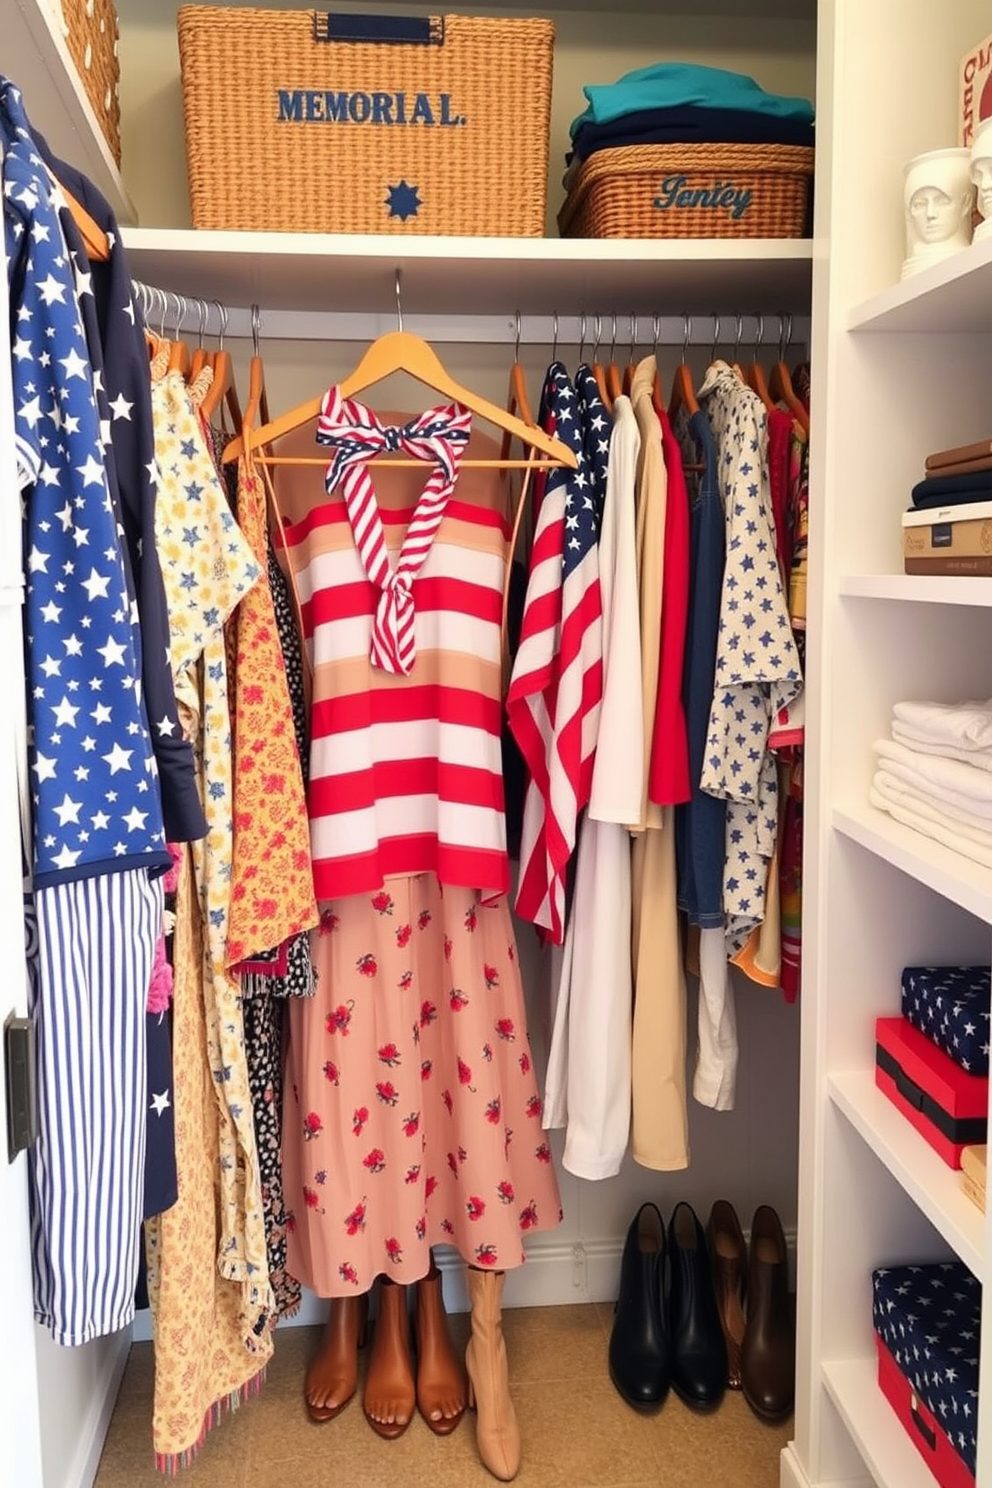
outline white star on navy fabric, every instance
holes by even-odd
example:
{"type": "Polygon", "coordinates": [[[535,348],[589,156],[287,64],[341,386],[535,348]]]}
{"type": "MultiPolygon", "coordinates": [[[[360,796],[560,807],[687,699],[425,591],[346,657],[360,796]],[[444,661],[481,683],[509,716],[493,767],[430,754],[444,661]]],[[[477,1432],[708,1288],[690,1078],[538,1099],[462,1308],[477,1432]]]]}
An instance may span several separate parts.
{"type": "Polygon", "coordinates": [[[17,466],[21,491],[26,580],[24,616],[30,771],[33,785],[33,868],[36,887],[124,866],[167,865],[160,800],[137,792],[151,760],[151,740],[139,693],[140,658],[130,621],[124,557],[100,439],[105,432],[96,399],[97,375],[90,359],[79,301],[93,308],[91,274],[69,253],[58,214],[62,193],[54,189],[34,146],[17,89],[0,79],[0,141],[5,237],[15,330],[11,363],[17,466]],[[117,838],[127,834],[127,818],[135,821],[123,863],[89,826],[97,812],[105,812],[117,838]],[[93,720],[86,698],[112,675],[100,717],[93,720]],[[118,764],[119,797],[110,812],[106,789],[118,764]]]}
{"type": "Polygon", "coordinates": [[[987,1040],[992,1002],[992,966],[907,966],[902,973],[902,1011],[909,1021],[970,1074],[987,1077],[989,1073],[989,1048],[987,1040]]]}
{"type": "Polygon", "coordinates": [[[872,1276],[874,1328],[902,1374],[973,1476],[976,1470],[977,1436],[975,1417],[981,1313],[981,1286],[961,1261],[877,1269],[872,1276]],[[965,1421],[964,1427],[955,1426],[955,1418],[965,1421]]]}

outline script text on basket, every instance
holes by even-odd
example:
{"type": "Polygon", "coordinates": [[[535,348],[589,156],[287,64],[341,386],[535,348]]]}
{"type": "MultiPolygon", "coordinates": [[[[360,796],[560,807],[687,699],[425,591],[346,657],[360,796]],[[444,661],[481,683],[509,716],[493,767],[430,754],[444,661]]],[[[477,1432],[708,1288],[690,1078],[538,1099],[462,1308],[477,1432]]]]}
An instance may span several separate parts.
{"type": "Polygon", "coordinates": [[[715,181],[711,188],[686,188],[687,175],[668,175],[661,183],[653,204],[660,210],[702,207],[728,211],[734,220],[744,216],[752,202],[752,192],[746,188],[736,188],[732,182],[715,181]]]}

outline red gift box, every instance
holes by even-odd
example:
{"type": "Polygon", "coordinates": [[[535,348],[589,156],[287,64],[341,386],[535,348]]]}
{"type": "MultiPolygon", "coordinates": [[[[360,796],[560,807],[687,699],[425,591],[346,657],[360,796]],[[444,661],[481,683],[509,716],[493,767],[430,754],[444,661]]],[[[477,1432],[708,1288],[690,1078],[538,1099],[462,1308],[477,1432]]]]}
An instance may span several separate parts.
{"type": "Polygon", "coordinates": [[[949,1166],[960,1170],[962,1148],[969,1144],[987,1142],[989,1077],[969,1074],[901,1016],[876,1019],[876,1083],[949,1166]]]}
{"type": "Polygon", "coordinates": [[[962,1457],[955,1451],[938,1419],[928,1408],[902,1373],[882,1339],[876,1333],[875,1338],[877,1355],[879,1387],[896,1413],[907,1434],[917,1448],[941,1488],[975,1488],[976,1481],[962,1457]]]}

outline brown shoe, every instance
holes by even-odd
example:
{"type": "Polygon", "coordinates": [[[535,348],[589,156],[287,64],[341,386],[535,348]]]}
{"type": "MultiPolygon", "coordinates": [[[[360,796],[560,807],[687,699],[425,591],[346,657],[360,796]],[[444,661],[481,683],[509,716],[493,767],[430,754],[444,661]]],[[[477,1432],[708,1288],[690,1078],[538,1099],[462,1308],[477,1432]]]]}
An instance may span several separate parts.
{"type": "Polygon", "coordinates": [[[744,1293],[747,1262],[747,1251],[737,1214],[729,1200],[717,1200],[712,1206],[707,1227],[707,1236],[714,1290],[727,1350],[727,1386],[732,1389],[741,1389],[741,1348],[745,1330],[744,1293]]]}
{"type": "Polygon", "coordinates": [[[788,1285],[788,1259],[784,1235],[779,1217],[771,1206],[763,1205],[757,1209],[752,1221],[747,1279],[747,1318],[741,1353],[742,1390],[748,1403],[758,1416],[770,1421],[779,1421],[791,1412],[794,1402],[795,1340],[788,1285]]]}
{"type": "Polygon", "coordinates": [[[466,1408],[467,1388],[465,1371],[452,1346],[443,1301],[441,1275],[432,1258],[429,1274],[416,1284],[415,1329],[417,1356],[416,1392],[418,1409],[431,1431],[440,1436],[446,1436],[456,1428],[466,1408]]]}
{"type": "Polygon", "coordinates": [[[368,1294],[332,1299],[319,1352],[308,1368],[305,1381],[305,1400],[310,1419],[317,1423],[326,1423],[339,1415],[355,1393],[357,1382],[357,1352],[365,1343],[368,1306],[368,1294]]]}
{"type": "Polygon", "coordinates": [[[365,1416],[373,1430],[386,1439],[395,1439],[405,1431],[413,1416],[416,1398],[410,1350],[410,1339],[406,1286],[394,1284],[383,1277],[380,1281],[378,1315],[373,1334],[369,1366],[364,1389],[363,1405],[365,1416]]]}

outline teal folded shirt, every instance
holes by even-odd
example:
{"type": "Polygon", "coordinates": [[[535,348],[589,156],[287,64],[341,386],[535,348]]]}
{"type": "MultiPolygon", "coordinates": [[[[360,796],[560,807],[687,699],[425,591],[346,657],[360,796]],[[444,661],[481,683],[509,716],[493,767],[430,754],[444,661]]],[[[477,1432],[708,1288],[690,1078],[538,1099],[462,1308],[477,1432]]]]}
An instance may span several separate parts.
{"type": "Polygon", "coordinates": [[[590,105],[571,122],[570,133],[573,138],[580,127],[587,123],[603,124],[634,111],[690,105],[719,109],[748,111],[798,123],[812,124],[815,110],[808,99],[766,93],[754,79],[731,71],[686,63],[660,63],[627,74],[611,85],[586,85],[582,90],[590,105]]]}

